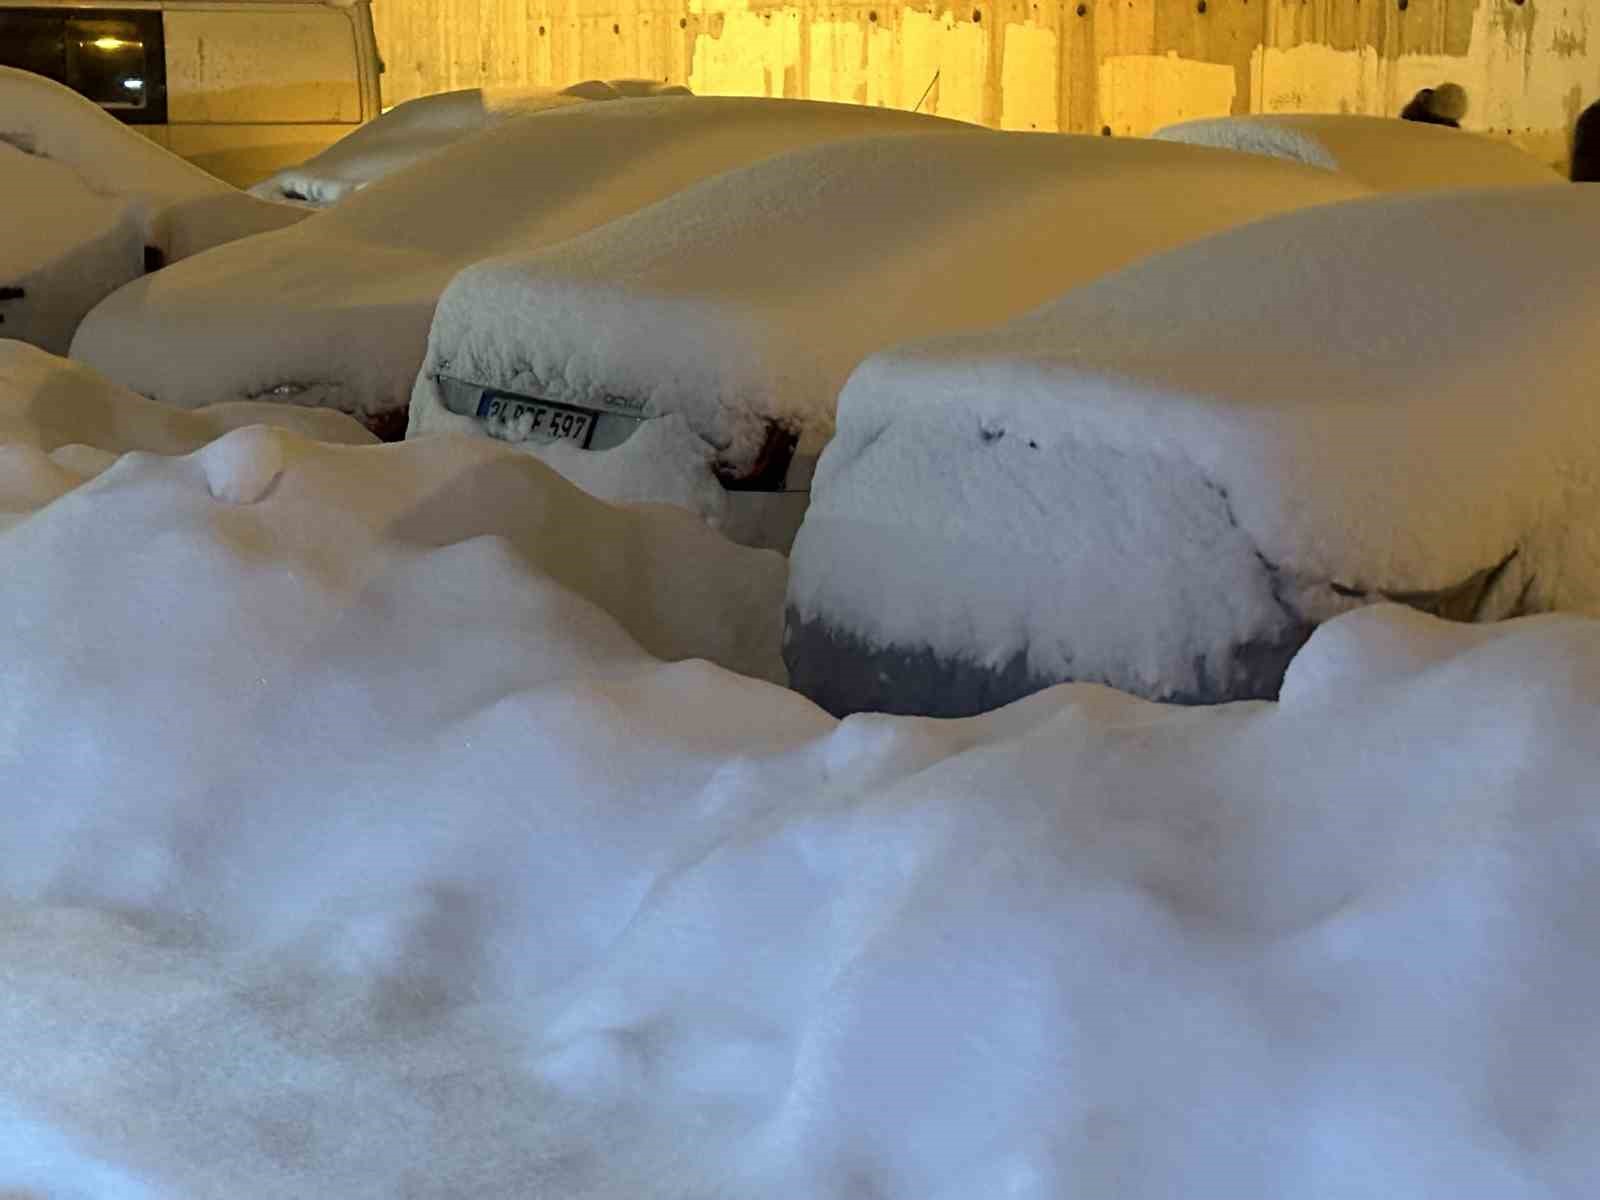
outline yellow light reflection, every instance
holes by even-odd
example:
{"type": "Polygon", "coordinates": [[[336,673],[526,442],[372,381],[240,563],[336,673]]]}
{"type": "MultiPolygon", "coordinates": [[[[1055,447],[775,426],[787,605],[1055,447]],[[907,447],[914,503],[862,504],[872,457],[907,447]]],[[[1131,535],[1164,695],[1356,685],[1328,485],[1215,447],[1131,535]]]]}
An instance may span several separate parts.
{"type": "Polygon", "coordinates": [[[131,44],[119,38],[110,36],[104,36],[94,40],[91,45],[100,50],[109,51],[119,49],[131,44]]]}

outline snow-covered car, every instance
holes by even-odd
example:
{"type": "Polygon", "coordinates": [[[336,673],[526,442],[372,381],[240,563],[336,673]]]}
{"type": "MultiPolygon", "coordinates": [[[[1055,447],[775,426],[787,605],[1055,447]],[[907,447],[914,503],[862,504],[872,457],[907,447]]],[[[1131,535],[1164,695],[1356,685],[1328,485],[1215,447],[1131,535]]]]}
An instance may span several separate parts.
{"type": "Polygon", "coordinates": [[[30,72],[0,67],[0,178],[3,182],[4,219],[0,236],[0,335],[29,341],[56,352],[65,352],[82,317],[104,297],[150,268],[244,236],[282,228],[301,220],[303,213],[243,194],[140,136],[70,89],[30,72]]]}
{"type": "Polygon", "coordinates": [[[594,493],[614,499],[670,501],[696,508],[738,540],[785,547],[800,522],[811,466],[831,431],[837,394],[858,361],[895,343],[1000,322],[1140,257],[1265,215],[1369,194],[1338,175],[1271,160],[1155,141],[1029,134],[958,138],[935,135],[834,143],[784,155],[717,177],[591,233],[526,255],[483,261],[459,275],[441,299],[412,407],[411,436],[441,431],[483,432],[524,446],[594,493]]]}
{"type": "Polygon", "coordinates": [[[5,228],[0,233],[0,336],[25,341],[57,354],[65,352],[83,315],[106,296],[145,271],[144,226],[136,206],[127,199],[96,194],[69,166],[0,143],[0,174],[5,192],[5,228]]]}
{"type": "Polygon", "coordinates": [[[251,188],[250,193],[265,199],[319,208],[338,203],[352,193],[476,133],[511,118],[588,101],[667,95],[689,95],[688,88],[645,80],[587,80],[564,88],[477,88],[440,93],[400,103],[304,163],[283,170],[251,188]]]}
{"type": "Polygon", "coordinates": [[[1378,191],[1411,191],[1500,186],[1515,187],[1566,182],[1558,172],[1509,142],[1458,129],[1385,117],[1339,114],[1259,114],[1193,120],[1161,128],[1153,136],[1160,140],[1210,146],[1279,158],[1345,174],[1378,191]]]}
{"type": "Polygon", "coordinates": [[[1600,317],[1600,195],[1587,189],[1532,187],[1377,197],[1283,215],[1150,258],[998,329],[899,348],[863,364],[842,394],[837,435],[819,462],[812,504],[793,550],[786,653],[795,685],[826,708],[956,715],[985,710],[1063,680],[1093,681],[1161,700],[1205,702],[1276,697],[1287,663],[1320,623],[1356,607],[1391,599],[1459,620],[1488,621],[1548,609],[1600,614],[1600,423],[1592,348],[1600,317]]]}
{"type": "Polygon", "coordinates": [[[666,97],[571,106],[505,122],[392,175],[290,228],[229,246],[128,285],[88,315],[74,340],[71,353],[136,391],[185,408],[227,399],[277,398],[284,402],[340,408],[386,436],[400,437],[437,299],[452,277],[478,259],[559,241],[615,219],[714,174],[787,150],[845,138],[940,129],[968,139],[992,136],[980,128],[933,117],[860,106],[765,99],[666,97]]]}
{"type": "MultiPolygon", "coordinates": [[[[296,224],[307,215],[292,206],[268,202],[240,191],[147,139],[67,87],[30,72],[0,66],[0,141],[22,152],[71,168],[94,195],[123,199],[134,205],[143,224],[145,242],[157,263],[172,263],[226,242],[296,224]]],[[[26,239],[28,228],[8,220],[0,236],[26,239]]],[[[21,190],[8,173],[7,200],[21,190]]]]}

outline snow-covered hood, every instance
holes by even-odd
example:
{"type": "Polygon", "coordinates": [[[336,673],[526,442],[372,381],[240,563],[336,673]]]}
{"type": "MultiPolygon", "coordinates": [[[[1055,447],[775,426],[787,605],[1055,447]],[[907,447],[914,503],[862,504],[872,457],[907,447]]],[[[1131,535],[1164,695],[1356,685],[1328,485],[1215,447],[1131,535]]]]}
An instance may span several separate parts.
{"type": "Polygon", "coordinates": [[[1566,183],[1560,174],[1510,143],[1466,131],[1385,117],[1335,114],[1267,114],[1201,119],[1160,128],[1153,136],[1161,140],[1217,147],[1287,160],[1342,173],[1378,191],[1419,191],[1462,188],[1566,183]]]}
{"type": "Polygon", "coordinates": [[[460,269],[482,258],[562,240],[614,219],[714,174],[789,149],[875,133],[945,129],[983,138],[986,132],[937,118],[855,106],[774,100],[671,97],[573,106],[505,122],[362,190],[341,204],[286,230],[226,247],[131,285],[90,314],[73,345],[74,354],[139,392],[188,408],[224,399],[280,397],[288,402],[333,406],[373,421],[404,417],[439,293],[460,269]]]}
{"type": "Polygon", "coordinates": [[[1359,183],[1289,164],[1152,141],[1018,134],[953,139],[933,134],[837,143],[796,151],[711,179],[631,216],[533,254],[487,260],[461,273],[441,298],[418,391],[437,375],[624,415],[682,413],[700,434],[737,462],[760,448],[767,423],[784,423],[815,450],[830,435],[837,392],[861,358],[899,342],[1000,322],[1138,258],[1268,214],[1366,195],[1359,183]]]}

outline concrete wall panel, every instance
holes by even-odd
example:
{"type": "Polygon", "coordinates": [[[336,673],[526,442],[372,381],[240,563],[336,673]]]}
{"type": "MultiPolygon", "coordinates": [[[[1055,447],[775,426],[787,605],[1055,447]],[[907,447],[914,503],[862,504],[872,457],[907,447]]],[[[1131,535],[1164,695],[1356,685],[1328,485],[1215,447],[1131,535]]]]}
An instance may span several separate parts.
{"type": "Polygon", "coordinates": [[[826,99],[914,109],[1003,128],[1141,134],[1169,121],[1221,113],[1325,111],[1394,115],[1417,88],[1450,79],[1467,87],[1473,105],[1466,124],[1513,137],[1555,161],[1577,111],[1600,95],[1600,0],[962,0],[971,7],[864,0],[843,4],[777,0],[373,0],[379,43],[389,67],[384,82],[386,104],[441,90],[484,85],[563,84],[586,78],[634,76],[686,83],[697,92],[826,99]]]}

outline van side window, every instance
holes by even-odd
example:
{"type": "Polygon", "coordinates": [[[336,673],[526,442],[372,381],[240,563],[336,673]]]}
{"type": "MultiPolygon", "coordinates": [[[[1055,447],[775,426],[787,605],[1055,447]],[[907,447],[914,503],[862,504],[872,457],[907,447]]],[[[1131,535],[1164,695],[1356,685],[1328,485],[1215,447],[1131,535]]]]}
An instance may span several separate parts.
{"type": "Polygon", "coordinates": [[[145,82],[147,54],[139,28],[134,22],[120,19],[86,19],[73,17],[67,20],[65,44],[68,79],[76,91],[108,109],[142,109],[146,107],[145,82]]]}
{"type": "Polygon", "coordinates": [[[166,75],[161,12],[155,11],[124,11],[101,9],[0,9],[0,64],[28,70],[61,82],[131,124],[165,123],[167,116],[166,75]]]}

